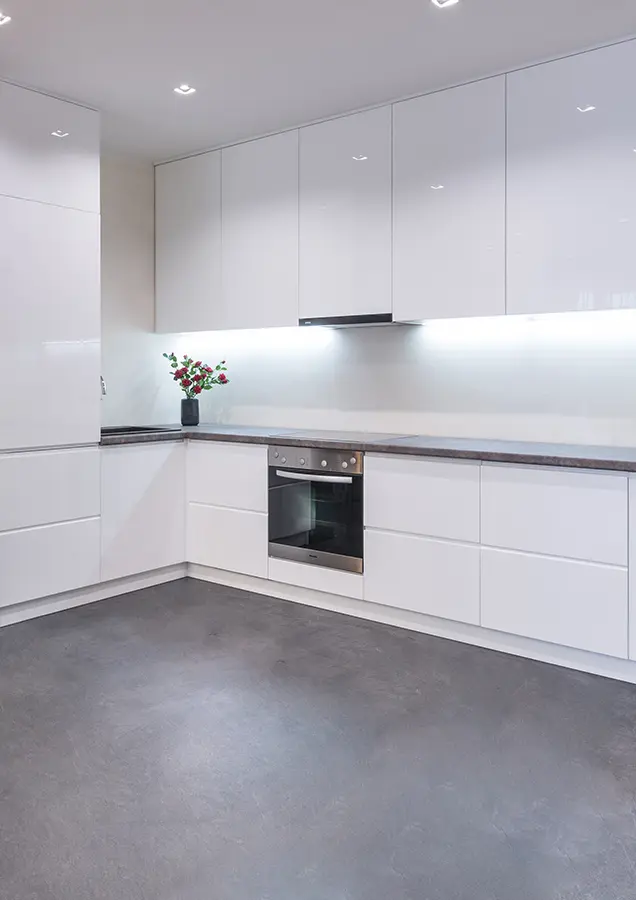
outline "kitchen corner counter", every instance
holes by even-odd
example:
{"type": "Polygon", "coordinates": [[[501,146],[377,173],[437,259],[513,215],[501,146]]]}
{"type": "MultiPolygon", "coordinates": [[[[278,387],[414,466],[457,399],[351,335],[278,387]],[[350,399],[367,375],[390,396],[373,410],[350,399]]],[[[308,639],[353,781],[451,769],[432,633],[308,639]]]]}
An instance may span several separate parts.
{"type": "Polygon", "coordinates": [[[168,441],[190,440],[289,446],[305,446],[322,449],[360,450],[364,452],[422,457],[461,459],[512,464],[609,470],[625,472],[636,472],[636,448],[542,443],[439,437],[416,435],[411,436],[358,432],[284,429],[272,427],[203,424],[195,427],[165,426],[165,430],[139,434],[102,435],[101,446],[111,446],[168,441]]]}

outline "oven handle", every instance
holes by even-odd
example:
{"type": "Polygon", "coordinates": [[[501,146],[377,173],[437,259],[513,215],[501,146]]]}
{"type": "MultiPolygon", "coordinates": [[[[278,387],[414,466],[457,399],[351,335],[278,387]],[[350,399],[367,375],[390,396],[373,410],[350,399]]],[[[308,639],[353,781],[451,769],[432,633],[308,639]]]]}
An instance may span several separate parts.
{"type": "Polygon", "coordinates": [[[279,477],[291,480],[330,483],[342,483],[353,484],[353,476],[328,475],[307,473],[297,473],[287,472],[280,470],[276,470],[275,474],[279,477]]]}

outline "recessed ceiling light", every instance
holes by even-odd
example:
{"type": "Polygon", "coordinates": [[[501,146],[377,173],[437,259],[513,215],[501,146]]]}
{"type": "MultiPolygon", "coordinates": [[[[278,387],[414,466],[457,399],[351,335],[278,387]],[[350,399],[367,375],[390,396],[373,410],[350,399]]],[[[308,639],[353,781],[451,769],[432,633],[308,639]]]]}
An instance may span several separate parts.
{"type": "Polygon", "coordinates": [[[352,159],[356,161],[364,161],[368,159],[368,157],[364,155],[361,155],[357,156],[353,156],[352,159]]]}
{"type": "Polygon", "coordinates": [[[460,1],[458,0],[432,0],[433,4],[440,8],[443,8],[455,5],[460,1]]]}
{"type": "Polygon", "coordinates": [[[587,105],[582,107],[580,106],[577,107],[577,111],[584,113],[592,111],[593,111],[597,108],[593,105],[587,105]]]}
{"type": "Polygon", "coordinates": [[[196,92],[195,88],[189,85],[184,83],[174,89],[174,93],[175,92],[182,95],[190,95],[196,92]]]}
{"type": "Polygon", "coordinates": [[[60,138],[64,138],[68,136],[69,136],[69,132],[63,132],[62,130],[58,129],[52,132],[51,131],[51,136],[54,136],[60,138]]]}
{"type": "Polygon", "coordinates": [[[432,190],[440,190],[444,189],[444,185],[440,184],[435,184],[437,185],[432,185],[430,186],[432,190]]]}
{"type": "Polygon", "coordinates": [[[7,24],[12,21],[11,20],[11,16],[0,13],[0,26],[2,26],[7,24]]]}

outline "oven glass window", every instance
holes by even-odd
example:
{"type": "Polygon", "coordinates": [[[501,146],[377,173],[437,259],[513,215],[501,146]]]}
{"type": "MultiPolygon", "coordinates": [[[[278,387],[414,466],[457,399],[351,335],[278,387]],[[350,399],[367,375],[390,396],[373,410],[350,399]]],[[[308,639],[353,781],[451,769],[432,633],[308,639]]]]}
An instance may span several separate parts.
{"type": "MultiPolygon", "coordinates": [[[[363,558],[363,491],[362,476],[353,476],[335,483],[303,480],[293,481],[295,470],[288,470],[286,478],[278,476],[274,469],[270,469],[269,488],[269,542],[286,546],[350,557],[363,558]]],[[[299,473],[306,477],[307,472],[299,473]]]]}

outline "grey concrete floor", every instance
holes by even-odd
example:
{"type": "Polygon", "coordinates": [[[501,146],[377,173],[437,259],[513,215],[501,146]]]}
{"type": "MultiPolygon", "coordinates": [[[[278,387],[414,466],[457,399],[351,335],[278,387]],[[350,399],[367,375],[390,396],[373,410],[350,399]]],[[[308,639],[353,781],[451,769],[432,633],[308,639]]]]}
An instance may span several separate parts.
{"type": "Polygon", "coordinates": [[[0,899],[5,900],[435,900],[626,900],[636,897],[636,688],[607,680],[204,583],[181,581],[0,630],[0,899]]]}

